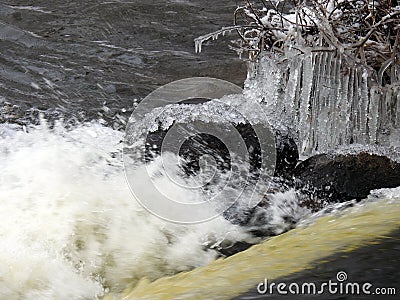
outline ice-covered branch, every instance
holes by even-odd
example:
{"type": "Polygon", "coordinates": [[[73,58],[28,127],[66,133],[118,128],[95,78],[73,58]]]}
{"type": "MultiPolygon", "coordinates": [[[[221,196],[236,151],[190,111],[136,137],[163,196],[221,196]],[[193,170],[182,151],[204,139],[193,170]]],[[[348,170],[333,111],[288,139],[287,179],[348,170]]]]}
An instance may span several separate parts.
{"type": "Polygon", "coordinates": [[[236,50],[240,53],[247,52],[250,59],[256,59],[259,53],[263,51],[274,52],[285,56],[294,50],[300,53],[326,51],[336,51],[352,64],[363,64],[368,68],[376,71],[383,70],[383,76],[388,81],[389,76],[384,75],[389,72],[394,73],[393,68],[383,66],[399,66],[399,48],[396,42],[397,34],[400,30],[400,7],[392,0],[371,1],[367,0],[319,0],[299,1],[293,0],[283,1],[261,0],[257,1],[244,0],[243,6],[238,7],[234,13],[234,25],[203,36],[196,39],[196,52],[201,51],[201,46],[203,42],[211,38],[216,39],[221,34],[235,30],[238,32],[240,39],[234,42],[236,50]]]}

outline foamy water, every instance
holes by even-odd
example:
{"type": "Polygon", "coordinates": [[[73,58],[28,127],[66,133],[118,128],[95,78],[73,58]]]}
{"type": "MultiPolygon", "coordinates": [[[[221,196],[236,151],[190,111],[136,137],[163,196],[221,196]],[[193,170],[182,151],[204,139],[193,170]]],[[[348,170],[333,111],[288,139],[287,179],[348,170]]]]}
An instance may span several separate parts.
{"type": "MultiPolygon", "coordinates": [[[[4,124],[0,128],[0,169],[0,200],[2,204],[0,232],[0,299],[95,299],[109,292],[118,293],[127,287],[132,287],[143,278],[152,280],[205,265],[217,258],[219,254],[215,249],[228,246],[237,241],[253,243],[260,241],[252,236],[249,232],[262,230],[278,234],[288,230],[294,225],[286,220],[287,215],[303,226],[317,217],[332,212],[329,208],[310,218],[309,211],[298,205],[296,192],[292,190],[271,196],[269,207],[256,210],[248,225],[241,227],[233,224],[221,216],[200,224],[192,225],[178,225],[161,220],[144,209],[134,198],[125,179],[121,156],[123,133],[93,122],[67,130],[60,123],[50,130],[46,124],[25,128],[4,124]]],[[[135,173],[139,182],[148,169],[155,173],[154,183],[168,193],[170,197],[185,202],[198,201],[198,192],[174,187],[162,171],[160,161],[156,159],[146,168],[139,166],[135,173]]],[[[367,201],[373,201],[399,194],[398,189],[375,191],[367,201]]],[[[246,211],[246,203],[237,203],[233,214],[240,219],[240,214],[246,211]]],[[[341,204],[332,207],[339,209],[347,207],[341,204]]]]}
{"type": "MultiPolygon", "coordinates": [[[[44,121],[40,126],[22,127],[5,124],[0,124],[0,199],[2,206],[0,213],[0,299],[95,299],[109,292],[114,294],[133,286],[143,278],[152,280],[205,265],[216,259],[219,254],[216,249],[227,247],[238,241],[254,243],[261,241],[252,236],[251,232],[261,231],[279,234],[288,230],[298,221],[303,226],[318,217],[339,209],[344,209],[351,204],[337,204],[309,218],[309,210],[300,207],[294,190],[270,195],[268,207],[257,207],[246,226],[234,225],[222,216],[196,225],[182,225],[166,222],[149,213],[135,200],[126,181],[122,161],[123,133],[93,122],[79,125],[72,129],[65,129],[62,124],[56,124],[52,130],[44,121]]],[[[142,181],[149,171],[153,173],[153,183],[162,189],[169,197],[181,202],[196,202],[201,196],[198,191],[175,187],[163,172],[161,160],[157,159],[146,168],[141,164],[133,173],[138,183],[143,185],[143,190],[148,189],[149,181],[142,181]]],[[[399,194],[399,189],[375,191],[367,201],[373,201],[399,194]]],[[[238,202],[229,216],[240,219],[248,207],[246,202],[238,202]]],[[[158,194],[147,194],[156,201],[162,201],[158,194]]]]}
{"type": "MultiPolygon", "coordinates": [[[[232,224],[221,216],[202,224],[186,226],[165,222],[144,210],[134,199],[125,180],[121,160],[122,133],[95,123],[88,123],[67,131],[60,124],[51,130],[45,125],[23,129],[4,124],[0,128],[0,152],[2,156],[0,163],[0,200],[2,204],[0,232],[0,299],[93,299],[107,291],[116,292],[144,277],[154,279],[204,265],[217,257],[218,253],[208,248],[213,245],[227,244],[240,240],[255,241],[245,230],[232,224]]],[[[172,196],[180,200],[195,196],[184,190],[171,189],[172,196]]],[[[170,184],[163,175],[156,179],[159,186],[170,184]]],[[[145,170],[138,168],[138,181],[145,170]]]]}

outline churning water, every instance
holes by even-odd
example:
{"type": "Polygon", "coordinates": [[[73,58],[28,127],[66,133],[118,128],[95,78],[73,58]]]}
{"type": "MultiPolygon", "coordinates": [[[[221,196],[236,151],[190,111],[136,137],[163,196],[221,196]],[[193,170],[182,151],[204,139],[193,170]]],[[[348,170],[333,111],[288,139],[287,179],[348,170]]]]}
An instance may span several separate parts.
{"type": "MultiPolygon", "coordinates": [[[[24,127],[3,124],[0,128],[0,151],[2,155],[0,181],[0,198],[2,203],[0,232],[1,240],[0,262],[1,268],[0,296],[4,299],[93,299],[107,291],[118,292],[128,285],[133,285],[143,277],[152,280],[207,264],[218,256],[217,250],[238,241],[253,243],[258,241],[243,227],[233,224],[221,216],[205,223],[184,226],[163,221],[148,212],[134,200],[124,177],[121,155],[123,133],[94,122],[84,124],[66,130],[60,122],[50,129],[43,120],[41,125],[24,127]]],[[[200,195],[195,191],[191,192],[186,189],[177,189],[162,172],[162,165],[158,159],[146,166],[157,174],[154,184],[161,186],[174,199],[185,202],[198,201],[200,195]]],[[[286,209],[277,204],[295,196],[292,192],[276,195],[276,206],[270,208],[271,225],[279,233],[285,230],[284,220],[279,217],[287,214],[286,209]]],[[[135,171],[134,180],[140,181],[149,171],[140,165],[135,171]]],[[[306,214],[307,210],[299,208],[292,213],[298,218],[306,214]]],[[[142,188],[146,191],[148,182],[144,180],[142,188]]],[[[149,196],[160,197],[159,193],[149,196]]]]}
{"type": "MultiPolygon", "coordinates": [[[[0,293],[2,299],[15,299],[20,297],[26,299],[92,299],[104,293],[104,288],[110,287],[112,291],[117,291],[143,277],[154,279],[203,265],[216,258],[218,252],[207,249],[214,244],[250,239],[250,235],[221,217],[201,225],[183,226],[162,221],[144,210],[133,198],[125,181],[120,156],[122,133],[96,123],[89,123],[67,131],[60,125],[50,131],[45,124],[24,130],[5,125],[1,127],[0,151],[2,155],[0,181],[1,185],[0,196],[2,204],[0,233],[1,239],[0,270],[1,274],[0,293]]],[[[174,198],[190,201],[190,197],[196,197],[183,190],[172,190],[174,198]]],[[[146,170],[139,167],[136,179],[140,180],[146,170]]],[[[168,180],[160,176],[157,184],[168,185],[168,180]]]]}
{"type": "MultiPolygon", "coordinates": [[[[123,134],[121,130],[134,107],[134,100],[145,96],[156,87],[172,80],[194,75],[225,76],[229,74],[230,80],[240,83],[245,78],[245,69],[234,53],[227,54],[224,46],[216,47],[207,55],[195,55],[192,40],[203,32],[212,30],[229,20],[234,3],[206,1],[80,1],[36,1],[34,5],[28,5],[22,1],[2,1],[0,5],[0,78],[1,161],[0,198],[2,203],[1,218],[0,299],[93,299],[109,288],[113,291],[117,291],[145,276],[152,279],[197,267],[216,258],[217,252],[208,248],[215,244],[250,238],[249,234],[221,217],[201,226],[179,226],[161,221],[147,212],[134,200],[124,177],[121,154],[123,134]],[[53,124],[29,125],[39,123],[40,112],[53,124]]],[[[190,199],[191,195],[175,190],[176,197],[190,199]]]]}

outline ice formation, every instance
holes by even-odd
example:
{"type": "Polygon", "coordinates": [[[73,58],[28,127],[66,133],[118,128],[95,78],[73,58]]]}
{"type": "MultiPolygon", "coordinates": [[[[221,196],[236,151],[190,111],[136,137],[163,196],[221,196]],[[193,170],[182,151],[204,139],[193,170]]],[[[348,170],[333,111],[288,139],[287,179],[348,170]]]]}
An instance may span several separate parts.
{"type": "Polygon", "coordinates": [[[303,154],[326,151],[336,146],[353,144],[391,146],[396,147],[400,146],[400,84],[381,86],[365,68],[355,65],[351,65],[340,55],[335,52],[326,52],[302,54],[285,60],[272,55],[264,55],[253,69],[245,87],[245,97],[264,104],[273,122],[284,122],[290,126],[297,132],[299,148],[303,154]]]}

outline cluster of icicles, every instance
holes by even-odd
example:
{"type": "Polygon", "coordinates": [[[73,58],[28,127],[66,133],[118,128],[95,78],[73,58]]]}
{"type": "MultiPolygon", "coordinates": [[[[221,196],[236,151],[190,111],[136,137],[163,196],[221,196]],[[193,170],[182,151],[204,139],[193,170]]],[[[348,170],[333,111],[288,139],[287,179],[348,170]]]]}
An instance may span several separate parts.
{"type": "Polygon", "coordinates": [[[271,112],[272,118],[290,125],[298,134],[299,147],[302,153],[307,154],[329,150],[336,146],[353,144],[389,146],[396,147],[400,146],[400,85],[395,83],[391,85],[381,86],[367,70],[360,66],[350,66],[343,57],[334,52],[320,52],[301,55],[285,60],[269,55],[264,55],[255,66],[246,83],[245,95],[255,100],[264,102],[267,110],[271,112]]]}

